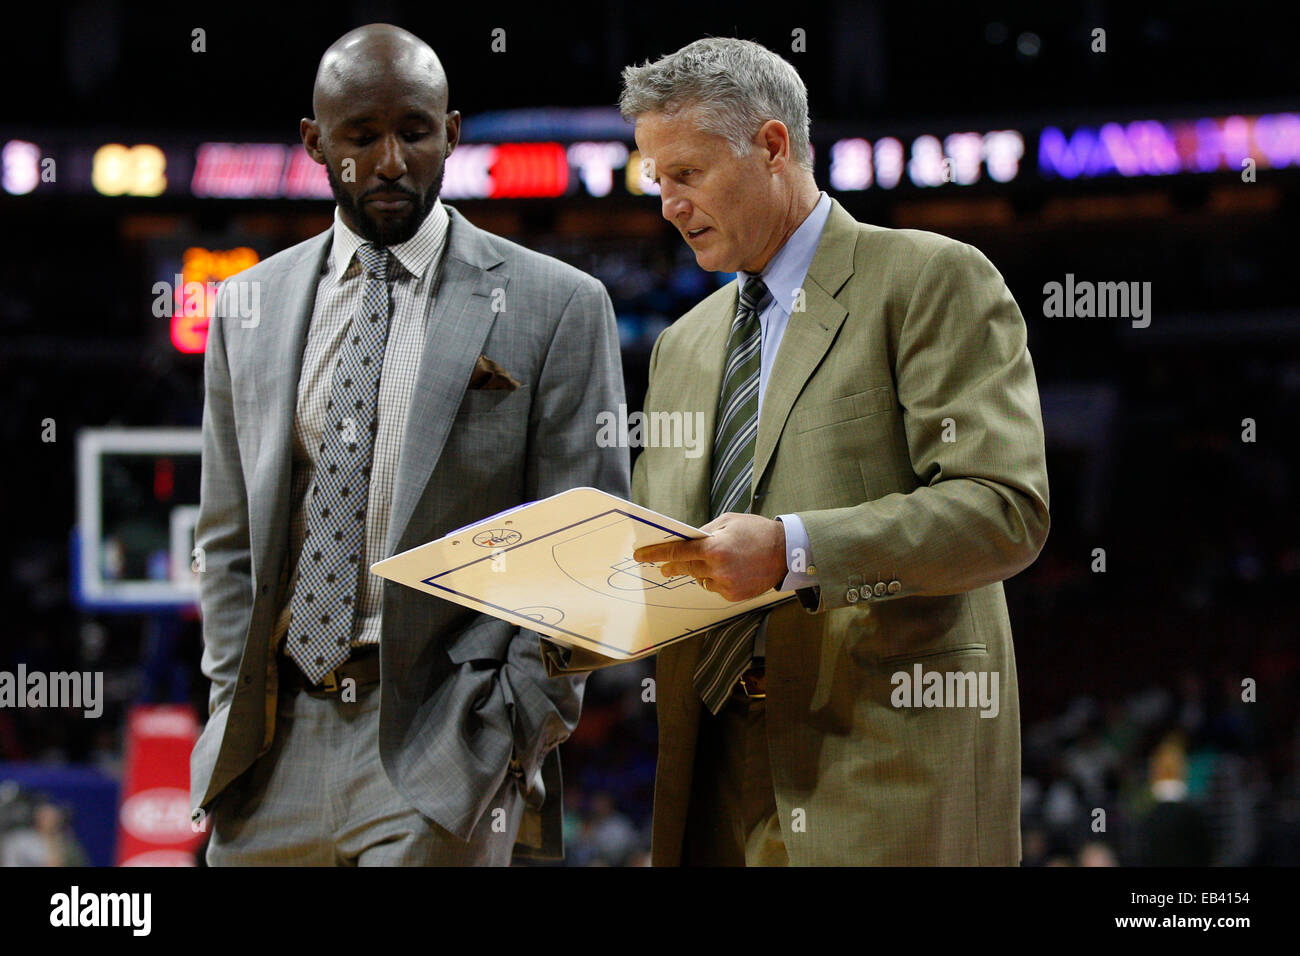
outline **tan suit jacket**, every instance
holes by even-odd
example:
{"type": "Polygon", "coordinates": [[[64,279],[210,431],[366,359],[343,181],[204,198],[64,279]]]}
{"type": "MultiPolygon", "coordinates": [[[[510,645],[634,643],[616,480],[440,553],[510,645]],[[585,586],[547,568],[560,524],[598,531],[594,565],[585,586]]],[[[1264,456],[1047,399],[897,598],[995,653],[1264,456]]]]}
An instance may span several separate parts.
{"type": "MultiPolygon", "coordinates": [[[[806,309],[791,316],[767,387],[758,428],[752,511],[768,517],[796,512],[806,525],[818,586],[770,613],[766,642],[766,719],[773,787],[791,864],[1018,864],[1020,741],[1015,657],[1002,582],[1034,561],[1048,532],[1048,489],[1039,399],[1022,316],[997,269],[974,247],[935,234],[860,224],[835,202],[804,285],[806,309]],[[915,673],[927,671],[997,675],[997,716],[978,706],[894,706],[897,672],[915,673]]],[[[657,655],[658,760],[651,855],[656,865],[679,864],[702,706],[691,683],[700,641],[687,639],[657,655]]],[[[646,411],[703,411],[711,436],[737,291],[734,281],[705,299],[661,335],[652,354],[646,411]]],[[[646,448],[633,471],[634,500],[696,526],[709,522],[710,456],[688,458],[680,448],[646,448]]]]}

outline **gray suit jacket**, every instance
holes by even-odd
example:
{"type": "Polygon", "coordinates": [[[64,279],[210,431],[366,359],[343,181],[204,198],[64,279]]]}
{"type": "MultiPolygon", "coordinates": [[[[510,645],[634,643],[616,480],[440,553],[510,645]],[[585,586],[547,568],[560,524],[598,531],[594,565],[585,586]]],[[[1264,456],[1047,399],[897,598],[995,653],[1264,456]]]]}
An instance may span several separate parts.
{"type": "MultiPolygon", "coordinates": [[[[399,553],[500,510],[579,486],[593,486],[624,497],[630,493],[626,450],[596,447],[597,414],[625,401],[615,318],[604,286],[581,271],[478,229],[449,207],[450,224],[395,479],[385,555],[399,553]],[[466,390],[479,355],[495,360],[522,384],[517,390],[466,390]]],[[[196,808],[212,806],[225,787],[268,750],[273,739],[277,685],[272,629],[295,556],[287,553],[294,416],[299,374],[319,276],[332,239],[329,230],[239,273],[239,281],[260,283],[260,319],[244,320],[227,308],[224,286],[212,320],[206,353],[201,499],[196,538],[206,569],[199,575],[204,638],[203,673],[212,681],[208,722],[191,755],[191,793],[196,808]]],[[[536,634],[389,581],[382,596],[380,754],[389,779],[416,809],[459,837],[468,839],[507,773],[514,772],[528,801],[516,854],[562,856],[561,791],[557,745],[572,732],[580,714],[582,678],[547,678],[536,634]]]]}

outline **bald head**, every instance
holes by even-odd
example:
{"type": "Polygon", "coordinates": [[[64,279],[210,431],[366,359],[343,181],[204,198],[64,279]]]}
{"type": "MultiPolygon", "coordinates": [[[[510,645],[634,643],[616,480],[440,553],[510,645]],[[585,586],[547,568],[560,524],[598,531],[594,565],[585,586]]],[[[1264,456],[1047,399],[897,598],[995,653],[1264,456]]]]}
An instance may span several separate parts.
{"type": "Polygon", "coordinates": [[[448,84],[441,64],[431,47],[406,30],[387,24],[371,24],[346,33],[326,50],[318,67],[313,92],[313,117],[299,121],[304,147],[314,160],[324,166],[344,224],[370,242],[388,246],[409,240],[424,221],[439,196],[446,161],[459,141],[460,114],[448,109],[448,84]]]}
{"type": "Polygon", "coordinates": [[[448,94],[446,75],[438,58],[430,46],[407,30],[388,24],[376,23],[357,28],[343,35],[326,50],[319,63],[313,90],[313,110],[317,117],[362,92],[372,89],[378,84],[396,82],[405,92],[428,96],[428,109],[445,113],[448,94]]]}

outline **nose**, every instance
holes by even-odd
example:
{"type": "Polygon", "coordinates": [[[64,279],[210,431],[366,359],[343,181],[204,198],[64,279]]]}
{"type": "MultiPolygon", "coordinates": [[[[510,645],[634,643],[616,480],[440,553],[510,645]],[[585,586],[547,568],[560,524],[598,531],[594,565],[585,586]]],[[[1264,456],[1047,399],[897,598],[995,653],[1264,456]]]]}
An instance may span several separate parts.
{"type": "Polygon", "coordinates": [[[394,182],[401,179],[406,173],[407,169],[404,158],[403,147],[399,137],[395,135],[383,137],[379,158],[375,168],[376,175],[385,181],[394,182]]]}
{"type": "Polygon", "coordinates": [[[671,223],[684,215],[689,215],[690,209],[689,201],[679,194],[675,186],[665,177],[661,182],[661,209],[663,217],[671,223]]]}

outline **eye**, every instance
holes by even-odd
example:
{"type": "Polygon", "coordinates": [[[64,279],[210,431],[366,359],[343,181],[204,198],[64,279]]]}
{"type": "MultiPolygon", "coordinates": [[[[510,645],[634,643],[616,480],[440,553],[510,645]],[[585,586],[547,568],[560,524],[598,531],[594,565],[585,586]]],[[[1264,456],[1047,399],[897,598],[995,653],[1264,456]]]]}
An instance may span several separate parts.
{"type": "Polygon", "coordinates": [[[405,139],[409,142],[415,142],[430,135],[427,130],[412,130],[403,134],[405,139]]]}
{"type": "Polygon", "coordinates": [[[372,135],[368,134],[361,134],[356,136],[350,137],[350,141],[355,145],[360,146],[365,146],[372,142],[376,138],[372,135]]]}

